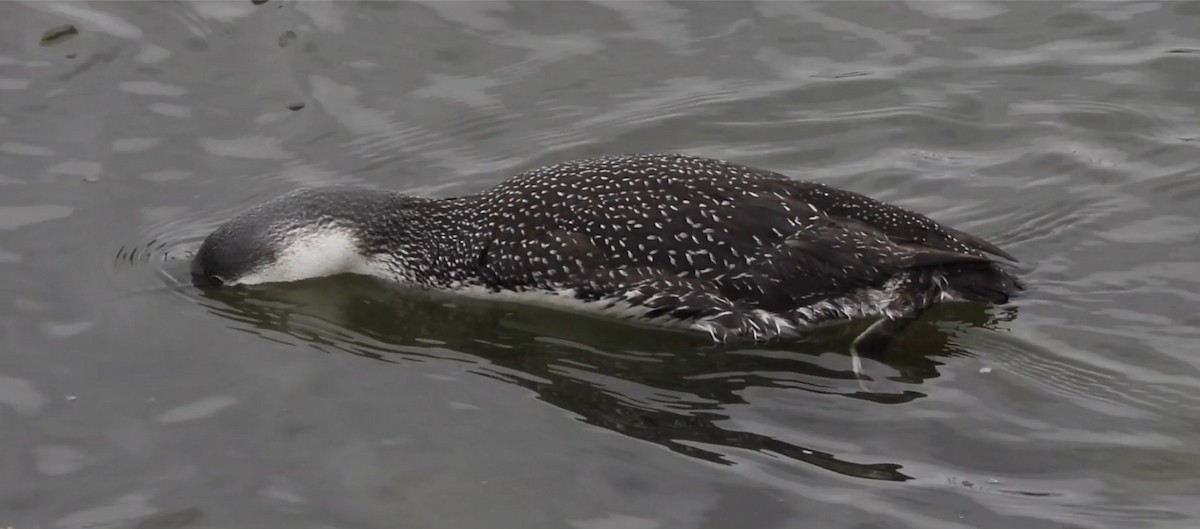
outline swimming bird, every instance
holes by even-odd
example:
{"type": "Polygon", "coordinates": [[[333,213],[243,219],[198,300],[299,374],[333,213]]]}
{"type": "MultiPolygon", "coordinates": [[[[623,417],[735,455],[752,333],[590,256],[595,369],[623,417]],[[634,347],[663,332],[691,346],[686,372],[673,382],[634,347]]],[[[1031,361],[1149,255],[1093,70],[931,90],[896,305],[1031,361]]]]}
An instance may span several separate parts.
{"type": "Polygon", "coordinates": [[[205,238],[191,265],[195,283],[209,285],[250,285],[348,273],[371,275],[404,285],[476,295],[547,301],[654,324],[687,328],[708,334],[716,343],[734,340],[762,341],[795,335],[812,326],[851,319],[878,319],[854,341],[854,348],[882,347],[934,304],[953,300],[1002,305],[1024,287],[1009,268],[1017,259],[985,240],[940,224],[923,215],[849,191],[720,160],[677,154],[613,155],[532,168],[479,194],[437,199],[416,197],[392,191],[346,186],[304,188],[260,204],[230,219],[205,238]]]}

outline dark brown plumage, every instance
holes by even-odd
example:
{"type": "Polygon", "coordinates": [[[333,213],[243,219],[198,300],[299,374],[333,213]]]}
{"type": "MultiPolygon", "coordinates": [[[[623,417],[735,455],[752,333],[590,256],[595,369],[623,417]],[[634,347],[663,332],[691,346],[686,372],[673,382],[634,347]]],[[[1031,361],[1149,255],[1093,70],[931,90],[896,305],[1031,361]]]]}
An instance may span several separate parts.
{"type": "Polygon", "coordinates": [[[615,156],[561,163],[527,171],[481,194],[437,200],[412,198],[392,192],[351,188],[306,189],[264,204],[225,225],[206,240],[194,263],[196,275],[228,283],[269,281],[274,275],[294,279],[293,251],[322,234],[343,235],[355,249],[342,268],[331,265],[321,273],[354,272],[374,274],[406,284],[473,293],[512,294],[539,292],[583,307],[706,331],[719,341],[729,338],[767,339],[831,320],[880,316],[898,322],[910,321],[936,302],[954,299],[1002,304],[1022,286],[998,260],[1013,257],[984,240],[941,225],[920,214],[849,192],[719,160],[667,154],[615,156]]]}

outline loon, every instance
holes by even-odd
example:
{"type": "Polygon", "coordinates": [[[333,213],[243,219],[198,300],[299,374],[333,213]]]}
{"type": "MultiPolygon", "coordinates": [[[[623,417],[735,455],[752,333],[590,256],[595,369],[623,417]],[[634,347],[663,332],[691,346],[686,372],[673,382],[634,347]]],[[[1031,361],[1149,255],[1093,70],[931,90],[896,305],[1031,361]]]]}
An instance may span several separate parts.
{"type": "Polygon", "coordinates": [[[883,346],[935,304],[954,300],[1002,305],[1024,287],[1009,269],[1018,260],[993,244],[938,223],[921,214],[843,190],[721,160],[677,154],[613,155],[566,162],[524,171],[484,193],[433,200],[390,191],[347,186],[304,188],[268,201],[235,216],[206,237],[190,265],[194,283],[205,286],[262,284],[349,273],[376,276],[404,285],[477,295],[498,295],[547,301],[665,326],[683,327],[708,334],[717,343],[735,340],[758,342],[798,335],[806,328],[837,321],[870,318],[877,320],[855,340],[854,348],[883,346]]]}

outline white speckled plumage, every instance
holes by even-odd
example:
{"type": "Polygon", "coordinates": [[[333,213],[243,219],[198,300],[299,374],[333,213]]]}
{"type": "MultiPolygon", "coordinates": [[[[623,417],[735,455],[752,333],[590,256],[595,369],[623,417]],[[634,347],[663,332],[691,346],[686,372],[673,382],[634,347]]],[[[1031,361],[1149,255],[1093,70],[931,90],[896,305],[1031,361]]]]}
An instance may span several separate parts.
{"type": "Polygon", "coordinates": [[[266,203],[235,218],[207,238],[193,264],[195,275],[228,284],[263,282],[345,272],[371,274],[405,284],[483,295],[531,298],[706,332],[719,342],[733,337],[756,340],[790,335],[805,327],[829,321],[878,316],[896,320],[914,316],[936,302],[960,299],[1002,303],[1021,286],[992,256],[1012,258],[996,247],[915,213],[856,194],[722,161],[674,154],[613,156],[567,162],[526,171],[481,194],[436,200],[413,198],[393,192],[340,187],[301,190],[266,203]],[[303,265],[298,257],[306,247],[316,250],[320,265],[303,265]]]}

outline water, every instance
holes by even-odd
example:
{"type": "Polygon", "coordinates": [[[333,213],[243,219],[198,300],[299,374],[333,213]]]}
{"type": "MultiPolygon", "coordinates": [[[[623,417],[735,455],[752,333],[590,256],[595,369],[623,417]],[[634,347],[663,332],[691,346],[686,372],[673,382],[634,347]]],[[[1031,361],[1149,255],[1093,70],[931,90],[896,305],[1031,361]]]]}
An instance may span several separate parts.
{"type": "Polygon", "coordinates": [[[587,3],[43,2],[0,3],[0,525],[17,528],[476,527],[615,529],[762,527],[928,528],[1197,527],[1200,486],[1200,321],[1194,308],[1200,300],[1200,3],[587,3]],[[1026,262],[1030,293],[1008,308],[942,307],[918,324],[887,364],[867,363],[880,381],[863,389],[850,376],[846,347],[862,323],[833,327],[794,342],[747,348],[715,349],[702,338],[541,309],[397,291],[360,278],[335,278],[245,292],[201,293],[186,283],[186,258],[208,231],[242,207],[305,184],[349,182],[442,197],[481,190],[534,165],[599,154],[674,151],[718,157],[829,183],[904,205],[999,243],[1026,262]]]}

